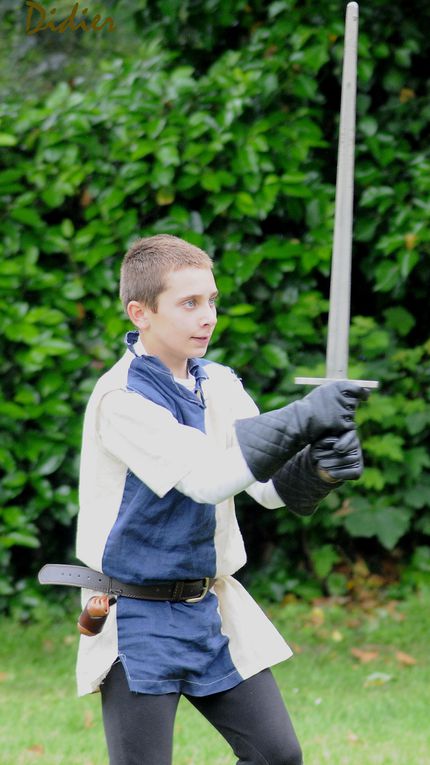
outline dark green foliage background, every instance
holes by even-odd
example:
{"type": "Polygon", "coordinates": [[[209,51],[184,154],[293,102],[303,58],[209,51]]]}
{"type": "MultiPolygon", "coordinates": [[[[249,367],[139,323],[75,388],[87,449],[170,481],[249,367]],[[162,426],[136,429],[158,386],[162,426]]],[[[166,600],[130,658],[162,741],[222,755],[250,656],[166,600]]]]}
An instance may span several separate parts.
{"type": "MultiPolygon", "coordinates": [[[[161,232],[174,233],[207,250],[214,257],[217,282],[222,295],[218,328],[208,357],[234,367],[263,410],[282,405],[303,393],[293,382],[295,374],[323,375],[331,248],[345,4],[281,0],[271,3],[218,0],[92,3],[89,10],[114,17],[116,32],[25,35],[25,10],[5,1],[0,10],[2,28],[0,130],[0,320],[3,367],[0,403],[1,445],[0,605],[37,603],[34,573],[46,559],[71,559],[77,503],[77,474],[83,411],[94,381],[122,353],[122,337],[128,326],[121,312],[117,290],[121,257],[134,237],[161,232]]],[[[378,570],[388,557],[408,566],[406,580],[412,585],[430,579],[429,331],[430,229],[429,75],[430,11],[420,3],[397,4],[376,0],[360,7],[359,80],[357,107],[355,214],[350,376],[381,380],[381,388],[358,413],[367,470],[359,482],[332,493],[313,520],[299,520],[283,510],[264,512],[242,496],[238,506],[254,564],[264,565],[261,592],[280,598],[290,590],[306,595],[321,587],[334,593],[347,591],[347,567],[361,554],[378,570]]],[[[67,15],[72,4],[57,1],[57,21],[67,15]]]]}

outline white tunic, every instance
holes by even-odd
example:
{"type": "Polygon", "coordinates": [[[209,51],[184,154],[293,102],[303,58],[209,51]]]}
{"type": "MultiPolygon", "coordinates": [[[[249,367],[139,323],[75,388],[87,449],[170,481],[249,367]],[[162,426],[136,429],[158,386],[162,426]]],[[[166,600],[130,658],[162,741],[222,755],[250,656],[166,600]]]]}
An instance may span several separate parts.
{"type": "MultiPolygon", "coordinates": [[[[128,333],[129,350],[98,382],[90,398],[85,415],[80,475],[80,509],[78,519],[77,556],[84,564],[124,581],[139,584],[158,580],[193,579],[211,575],[217,580],[210,594],[198,604],[157,603],[123,598],[113,607],[102,632],[96,637],[81,636],[77,668],[78,692],[80,696],[97,690],[116,658],[120,655],[132,690],[149,693],[184,692],[199,695],[225,690],[265,668],[291,657],[291,649],[252,598],[232,575],[245,564],[246,555],[235,513],[233,495],[244,489],[263,507],[274,508],[284,506],[271,483],[256,482],[243,459],[235,437],[234,420],[259,414],[256,406],[230,368],[201,360],[190,360],[190,368],[199,379],[176,381],[158,359],[146,355],[137,333],[128,333]],[[193,426],[181,420],[183,410],[188,421],[198,423],[193,426]],[[196,408],[195,385],[200,398],[196,408]],[[173,629],[166,627],[166,614],[173,629]]],[[[95,593],[84,589],[83,604],[95,593]]]]}

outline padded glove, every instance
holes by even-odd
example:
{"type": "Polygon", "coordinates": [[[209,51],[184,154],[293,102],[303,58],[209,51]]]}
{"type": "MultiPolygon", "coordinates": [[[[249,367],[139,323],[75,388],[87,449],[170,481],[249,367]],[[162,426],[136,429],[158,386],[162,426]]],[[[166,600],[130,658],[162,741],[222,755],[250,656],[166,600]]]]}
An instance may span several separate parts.
{"type": "Polygon", "coordinates": [[[313,514],[322,500],[327,496],[332,489],[338,486],[345,480],[356,480],[361,476],[363,469],[363,463],[360,443],[355,431],[348,431],[338,438],[327,437],[307,447],[295,455],[272,476],[274,487],[288,509],[298,515],[304,516],[313,514]]]}
{"type": "Polygon", "coordinates": [[[313,444],[310,451],[311,459],[315,462],[319,474],[323,479],[331,481],[358,480],[362,474],[364,468],[361,448],[359,440],[355,431],[348,431],[338,438],[328,437],[322,439],[313,444]]]}
{"type": "Polygon", "coordinates": [[[354,415],[359,402],[367,398],[367,391],[354,383],[346,381],[337,381],[324,384],[316,388],[302,399],[277,410],[241,420],[235,422],[236,436],[244,458],[251,472],[258,481],[266,481],[289,459],[306,445],[314,442],[328,435],[339,435],[355,428],[354,415]]]}
{"type": "Polygon", "coordinates": [[[307,446],[295,455],[278,470],[272,477],[274,487],[288,510],[300,516],[309,516],[315,512],[319,504],[330,492],[334,487],[333,483],[325,481],[318,475],[314,461],[311,455],[311,447],[307,446]]]}

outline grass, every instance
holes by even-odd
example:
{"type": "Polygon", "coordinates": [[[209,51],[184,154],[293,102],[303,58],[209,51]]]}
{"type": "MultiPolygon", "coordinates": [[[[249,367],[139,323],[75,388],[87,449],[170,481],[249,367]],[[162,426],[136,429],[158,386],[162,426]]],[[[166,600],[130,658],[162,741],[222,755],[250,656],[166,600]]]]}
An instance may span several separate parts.
{"type": "MultiPolygon", "coordinates": [[[[266,610],[295,650],[295,656],[274,670],[303,748],[306,765],[425,765],[430,762],[430,670],[429,629],[430,595],[422,593],[404,602],[374,605],[364,610],[326,601],[316,606],[294,603],[266,610]]],[[[0,621],[2,639],[0,655],[0,765],[107,765],[108,760],[103,735],[98,694],[76,699],[74,672],[77,638],[73,619],[68,614],[63,623],[23,625],[4,619],[0,621]]],[[[184,699],[180,705],[175,728],[174,765],[234,765],[235,759],[225,742],[184,699]]]]}

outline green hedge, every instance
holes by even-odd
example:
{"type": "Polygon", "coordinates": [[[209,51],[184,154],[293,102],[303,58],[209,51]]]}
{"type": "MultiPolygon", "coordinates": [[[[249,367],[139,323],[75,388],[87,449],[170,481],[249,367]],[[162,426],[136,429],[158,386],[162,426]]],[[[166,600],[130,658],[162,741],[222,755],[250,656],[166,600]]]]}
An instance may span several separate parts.
{"type": "MultiPolygon", "coordinates": [[[[280,0],[244,22],[248,7],[237,2],[234,13],[243,22],[233,51],[222,47],[222,32],[235,26],[230,17],[211,26],[212,42],[184,50],[183,38],[194,17],[184,15],[175,61],[165,49],[170,42],[168,23],[162,41],[145,40],[131,57],[101,58],[98,83],[91,89],[61,82],[47,95],[11,96],[0,105],[0,195],[1,201],[0,318],[3,370],[0,404],[2,483],[1,487],[0,594],[24,593],[30,602],[34,572],[48,557],[70,558],[77,503],[77,474],[83,410],[94,381],[119,355],[126,326],[116,294],[121,257],[133,237],[160,232],[175,233],[206,249],[214,258],[222,298],[218,328],[208,357],[235,367],[264,411],[282,404],[303,393],[293,384],[295,374],[323,374],[332,229],[343,22],[335,2],[316,12],[280,0]]],[[[359,412],[367,469],[360,482],[333,494],[310,524],[284,513],[258,513],[241,499],[241,513],[251,546],[259,538],[283,560],[278,592],[301,587],[307,576],[291,577],[305,551],[310,569],[334,592],[347,587],[336,567],[354,555],[367,537],[377,549],[397,550],[399,556],[420,545],[419,571],[428,567],[430,524],[429,388],[430,344],[428,332],[430,155],[426,141],[430,112],[425,64],[430,45],[414,16],[383,18],[388,3],[378,2],[375,13],[364,15],[360,35],[356,175],[356,209],[350,376],[380,379],[381,388],[359,412]]],[[[218,3],[202,3],[202,20],[218,3]]],[[[163,4],[153,4],[155,16],[163,4]]]]}

